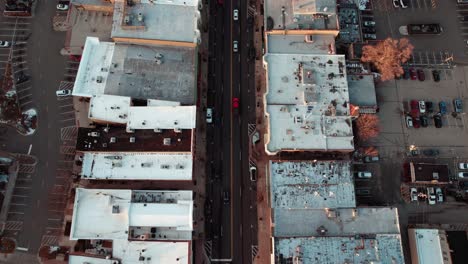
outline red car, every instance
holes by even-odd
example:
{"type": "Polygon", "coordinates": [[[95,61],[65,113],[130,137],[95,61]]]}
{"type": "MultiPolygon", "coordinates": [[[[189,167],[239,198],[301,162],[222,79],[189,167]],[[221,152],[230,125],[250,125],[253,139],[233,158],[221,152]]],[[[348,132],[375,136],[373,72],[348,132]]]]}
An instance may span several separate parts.
{"type": "Polygon", "coordinates": [[[416,128],[420,128],[421,122],[421,121],[419,116],[415,116],[417,117],[413,117],[413,127],[416,128]]]}
{"type": "Polygon", "coordinates": [[[425,79],[425,74],[423,70],[422,69],[418,69],[417,72],[417,74],[419,81],[424,81],[425,79]]]}
{"type": "Polygon", "coordinates": [[[416,70],[414,68],[410,68],[409,73],[410,71],[410,76],[411,80],[417,80],[418,78],[416,70]]]}
{"type": "Polygon", "coordinates": [[[419,102],[416,100],[411,100],[410,104],[411,106],[411,110],[412,114],[414,112],[416,112],[418,116],[419,114],[419,102]]]}
{"type": "Polygon", "coordinates": [[[239,106],[239,98],[235,97],[234,97],[232,102],[234,110],[235,108],[236,110],[239,106]]]}

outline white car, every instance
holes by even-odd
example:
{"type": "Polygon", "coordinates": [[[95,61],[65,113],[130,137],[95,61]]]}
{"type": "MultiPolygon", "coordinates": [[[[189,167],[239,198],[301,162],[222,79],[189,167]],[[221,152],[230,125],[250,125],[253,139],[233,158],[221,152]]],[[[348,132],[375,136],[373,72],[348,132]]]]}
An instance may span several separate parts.
{"type": "Polygon", "coordinates": [[[59,4],[56,6],[57,10],[62,11],[67,11],[69,9],[69,5],[67,4],[59,4]]]}
{"type": "Polygon", "coordinates": [[[443,196],[442,189],[438,187],[437,187],[435,191],[437,198],[437,202],[441,203],[441,202],[445,201],[443,200],[443,196]]]}
{"type": "Polygon", "coordinates": [[[425,113],[426,111],[425,101],[419,101],[419,107],[420,113],[425,113]]]}
{"type": "Polygon", "coordinates": [[[237,53],[238,51],[238,41],[233,41],[233,52],[237,53]]]}
{"type": "Polygon", "coordinates": [[[6,41],[0,41],[0,48],[5,48],[10,47],[10,42],[6,41]]]}
{"type": "Polygon", "coordinates": [[[460,177],[458,178],[468,178],[468,172],[459,172],[458,176],[460,177]]]}
{"type": "Polygon", "coordinates": [[[238,19],[238,12],[239,14],[238,9],[234,9],[233,12],[233,20],[237,21],[238,19]]]}
{"type": "Polygon", "coordinates": [[[400,6],[400,0],[393,0],[393,5],[395,8],[399,8],[400,6]]]}
{"type": "Polygon", "coordinates": [[[412,202],[414,201],[418,201],[418,193],[416,188],[411,188],[410,191],[410,197],[412,202]]]}
{"type": "Polygon", "coordinates": [[[256,181],[257,179],[257,168],[255,166],[251,166],[249,170],[250,172],[250,177],[251,181],[256,181]]]}
{"type": "Polygon", "coordinates": [[[466,170],[468,169],[468,163],[459,163],[459,169],[466,170]]]}
{"type": "Polygon", "coordinates": [[[56,95],[57,97],[61,97],[68,96],[72,94],[72,91],[67,89],[65,90],[58,90],[56,91],[56,95]]]}
{"type": "Polygon", "coordinates": [[[408,128],[413,127],[413,121],[411,116],[406,116],[406,124],[408,128]]]}
{"type": "Polygon", "coordinates": [[[436,203],[436,196],[434,192],[434,188],[432,187],[428,187],[427,190],[427,196],[429,205],[435,205],[436,203]]]}
{"type": "Polygon", "coordinates": [[[361,171],[357,173],[357,177],[360,178],[370,178],[372,177],[372,173],[370,172],[361,171]]]}
{"type": "Polygon", "coordinates": [[[400,6],[405,9],[408,8],[408,0],[400,0],[400,6]]]}
{"type": "Polygon", "coordinates": [[[206,115],[206,122],[208,123],[212,123],[213,119],[212,121],[212,110],[211,108],[207,108],[206,115]]]}

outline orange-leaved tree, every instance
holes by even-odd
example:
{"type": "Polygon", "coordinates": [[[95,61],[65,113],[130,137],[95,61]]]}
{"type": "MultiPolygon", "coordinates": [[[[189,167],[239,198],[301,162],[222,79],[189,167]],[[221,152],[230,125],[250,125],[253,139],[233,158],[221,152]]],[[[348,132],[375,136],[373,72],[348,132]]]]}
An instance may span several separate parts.
{"type": "Polygon", "coordinates": [[[365,141],[371,138],[377,137],[380,131],[379,124],[379,119],[376,115],[372,114],[364,114],[359,116],[356,120],[356,127],[357,135],[359,139],[365,141]]]}
{"type": "Polygon", "coordinates": [[[388,38],[374,45],[367,45],[363,46],[361,61],[364,62],[370,62],[375,66],[381,75],[381,81],[392,80],[395,76],[401,76],[404,72],[401,65],[407,61],[411,57],[414,47],[407,38],[397,39],[388,38]]]}

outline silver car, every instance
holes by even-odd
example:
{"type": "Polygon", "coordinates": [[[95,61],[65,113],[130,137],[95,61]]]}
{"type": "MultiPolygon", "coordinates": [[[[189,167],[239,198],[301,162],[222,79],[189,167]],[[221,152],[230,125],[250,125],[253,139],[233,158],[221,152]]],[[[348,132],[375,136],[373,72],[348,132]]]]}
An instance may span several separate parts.
{"type": "Polygon", "coordinates": [[[233,52],[237,53],[238,51],[238,41],[234,40],[236,41],[233,41],[233,52]]]}

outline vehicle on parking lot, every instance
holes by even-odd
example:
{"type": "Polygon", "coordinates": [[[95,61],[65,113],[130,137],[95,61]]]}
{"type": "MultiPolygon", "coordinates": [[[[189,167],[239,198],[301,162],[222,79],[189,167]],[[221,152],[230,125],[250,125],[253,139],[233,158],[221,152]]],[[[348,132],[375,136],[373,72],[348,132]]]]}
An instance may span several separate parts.
{"type": "Polygon", "coordinates": [[[435,24],[409,24],[406,26],[408,35],[438,35],[442,33],[443,32],[443,28],[439,24],[433,23],[435,24]]]}
{"type": "Polygon", "coordinates": [[[207,108],[206,115],[206,122],[208,123],[212,123],[213,119],[212,121],[212,108],[207,108]]]}
{"type": "Polygon", "coordinates": [[[371,20],[368,20],[363,22],[363,26],[368,27],[374,27],[376,25],[375,21],[371,20]]]}
{"type": "Polygon", "coordinates": [[[405,118],[406,122],[406,124],[408,128],[413,127],[413,120],[411,116],[407,115],[405,118]]]}
{"type": "Polygon", "coordinates": [[[425,79],[425,74],[423,70],[422,69],[418,69],[417,72],[418,80],[420,81],[424,81],[425,79]]]}
{"type": "Polygon", "coordinates": [[[427,116],[423,115],[420,117],[421,121],[421,126],[424,127],[428,127],[428,120],[427,116]]]}
{"type": "Polygon", "coordinates": [[[408,68],[404,68],[404,71],[403,78],[406,80],[410,79],[410,70],[408,68]]]}
{"type": "Polygon", "coordinates": [[[370,178],[372,177],[372,173],[371,172],[363,171],[358,171],[360,172],[356,172],[358,173],[356,174],[358,178],[370,178]]]}
{"type": "Polygon", "coordinates": [[[433,79],[435,82],[439,82],[440,80],[440,71],[436,70],[434,70],[432,71],[433,79]]]}
{"type": "Polygon", "coordinates": [[[445,113],[446,115],[447,109],[447,105],[444,101],[440,101],[439,104],[439,110],[440,114],[444,115],[445,113]]]}
{"type": "Polygon", "coordinates": [[[419,102],[416,100],[411,100],[410,102],[411,110],[414,111],[412,110],[417,110],[418,114],[419,112],[419,102]]]}
{"type": "Polygon", "coordinates": [[[420,118],[419,116],[413,116],[413,127],[416,128],[420,128],[421,123],[420,118]]]}
{"type": "Polygon", "coordinates": [[[233,106],[233,108],[237,109],[238,107],[239,109],[239,98],[235,97],[234,97],[232,102],[233,106]]]}
{"type": "Polygon", "coordinates": [[[439,155],[440,151],[439,153],[439,150],[435,149],[426,149],[422,151],[424,155],[429,156],[435,156],[439,155]]]}
{"type": "Polygon", "coordinates": [[[427,196],[429,205],[435,205],[436,203],[436,196],[434,190],[434,188],[432,187],[428,187],[427,190],[427,196]]]}
{"type": "Polygon", "coordinates": [[[468,178],[468,172],[459,172],[458,176],[460,177],[458,178],[468,178]]]}
{"type": "Polygon", "coordinates": [[[56,96],[59,97],[68,96],[72,94],[72,91],[67,89],[63,89],[65,90],[57,90],[56,92],[56,96]]]}
{"type": "Polygon", "coordinates": [[[425,101],[422,101],[422,100],[418,102],[419,108],[419,112],[422,114],[426,112],[426,110],[425,101]]]}
{"type": "Polygon", "coordinates": [[[400,6],[400,1],[398,0],[393,0],[393,5],[395,8],[399,8],[400,6]]]}
{"type": "Polygon", "coordinates": [[[223,194],[223,200],[224,204],[229,204],[230,202],[230,198],[229,191],[224,191],[223,194]]]}
{"type": "Polygon", "coordinates": [[[400,0],[400,6],[405,9],[406,8],[408,8],[409,2],[409,0],[400,0]]]}
{"type": "Polygon", "coordinates": [[[412,202],[417,201],[418,201],[418,192],[416,188],[411,188],[410,191],[410,197],[412,202]]]}
{"type": "Polygon", "coordinates": [[[410,75],[411,80],[417,80],[417,74],[415,69],[413,68],[411,68],[409,69],[410,75]]]}
{"type": "Polygon", "coordinates": [[[433,102],[429,101],[425,101],[426,111],[429,113],[433,113],[434,109],[433,104],[433,102]]]}
{"type": "Polygon", "coordinates": [[[443,193],[441,188],[439,187],[438,186],[435,190],[435,191],[437,198],[437,202],[442,203],[444,201],[443,197],[443,193]]]}
{"type": "Polygon", "coordinates": [[[250,174],[250,177],[251,181],[256,181],[257,179],[257,168],[255,166],[251,166],[249,170],[250,174]]]}
{"type": "Polygon", "coordinates": [[[458,165],[459,169],[465,170],[468,170],[468,163],[459,163],[459,167],[458,165]]]}
{"type": "Polygon", "coordinates": [[[238,9],[234,9],[233,12],[233,20],[237,21],[238,19],[238,12],[239,14],[238,9]]]}
{"type": "Polygon", "coordinates": [[[375,40],[377,39],[376,34],[364,34],[363,37],[364,39],[369,40],[375,40]]]}
{"type": "Polygon", "coordinates": [[[458,98],[453,100],[454,108],[456,113],[461,113],[463,111],[462,100],[458,98]]]}
{"type": "Polygon", "coordinates": [[[442,123],[441,115],[439,114],[437,114],[433,116],[434,122],[436,128],[441,128],[443,126],[442,123]]]}
{"type": "Polygon", "coordinates": [[[376,33],[376,29],[371,27],[363,27],[362,30],[363,33],[374,34],[376,33]]]}
{"type": "Polygon", "coordinates": [[[10,47],[10,42],[6,41],[0,41],[0,48],[5,48],[10,47]]]}
{"type": "Polygon", "coordinates": [[[371,194],[371,193],[369,189],[357,189],[355,190],[356,194],[356,195],[361,196],[367,196],[371,194]]]}
{"type": "Polygon", "coordinates": [[[238,41],[234,40],[236,41],[233,41],[233,52],[237,53],[238,51],[238,41]]]}
{"type": "Polygon", "coordinates": [[[364,162],[368,163],[377,162],[379,161],[379,156],[365,156],[364,158],[364,162]]]}
{"type": "Polygon", "coordinates": [[[65,4],[59,3],[56,7],[58,11],[67,11],[69,9],[69,5],[67,4],[65,4]]]}

